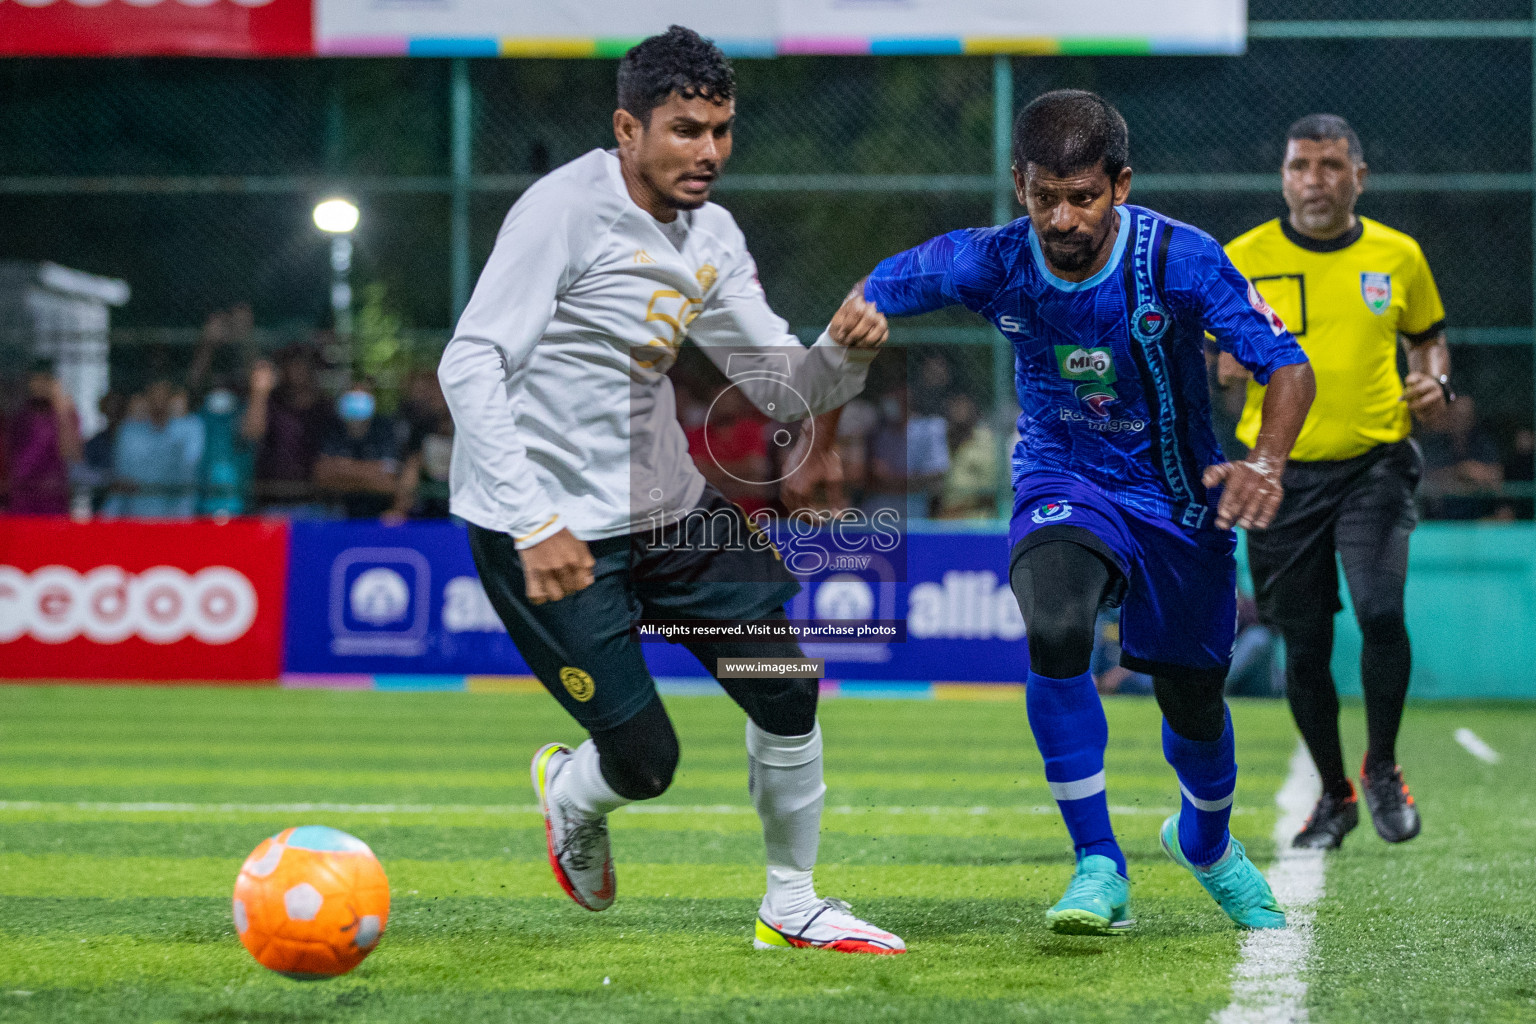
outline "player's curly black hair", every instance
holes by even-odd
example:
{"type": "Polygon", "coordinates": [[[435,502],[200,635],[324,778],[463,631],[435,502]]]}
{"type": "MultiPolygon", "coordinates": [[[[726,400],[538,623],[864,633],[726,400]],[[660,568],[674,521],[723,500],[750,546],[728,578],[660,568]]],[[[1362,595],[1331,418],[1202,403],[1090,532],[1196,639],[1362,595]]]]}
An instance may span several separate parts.
{"type": "Polygon", "coordinates": [[[690,29],[672,24],[665,33],[649,37],[630,49],[620,61],[617,82],[618,105],[647,125],[653,110],[675,92],[685,99],[701,97],[712,102],[725,102],[735,97],[735,78],[731,64],[719,48],[690,29]]]}
{"type": "Polygon", "coordinates": [[[1128,130],[1124,119],[1114,106],[1095,93],[1083,90],[1063,89],[1045,93],[1034,100],[1019,113],[1014,125],[1013,162],[1022,171],[1030,162],[1059,176],[1075,174],[1100,165],[1113,182],[1128,163],[1128,130]]]}

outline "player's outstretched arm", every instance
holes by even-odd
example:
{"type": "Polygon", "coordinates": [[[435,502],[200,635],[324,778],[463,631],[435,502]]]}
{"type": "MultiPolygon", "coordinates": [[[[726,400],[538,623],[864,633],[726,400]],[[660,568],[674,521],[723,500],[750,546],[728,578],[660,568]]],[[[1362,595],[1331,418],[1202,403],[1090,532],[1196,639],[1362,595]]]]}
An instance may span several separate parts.
{"type": "Polygon", "coordinates": [[[1265,529],[1272,520],[1283,496],[1282,477],[1287,460],[1315,396],[1315,378],[1309,362],[1300,362],[1276,368],[1270,375],[1262,409],[1262,427],[1256,444],[1245,460],[1212,465],[1205,470],[1203,481],[1206,487],[1225,486],[1217,511],[1216,526],[1223,530],[1236,525],[1248,529],[1265,529]]]}

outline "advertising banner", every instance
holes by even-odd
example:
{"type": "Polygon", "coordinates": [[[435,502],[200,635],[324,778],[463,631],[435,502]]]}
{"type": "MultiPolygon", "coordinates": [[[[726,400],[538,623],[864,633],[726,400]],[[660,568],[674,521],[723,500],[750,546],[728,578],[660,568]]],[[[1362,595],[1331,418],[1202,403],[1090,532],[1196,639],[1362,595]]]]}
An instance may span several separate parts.
{"type": "Polygon", "coordinates": [[[287,567],[287,524],[250,520],[225,523],[111,522],[76,524],[62,518],[0,518],[0,677],[30,679],[196,680],[271,681],[280,673],[284,586],[287,567]]]}
{"type": "Polygon", "coordinates": [[[512,56],[618,56],[641,38],[681,23],[716,41],[729,55],[770,56],[777,54],[1098,53],[1241,53],[1245,47],[1246,7],[1243,0],[1089,0],[1068,4],[1047,0],[775,0],[771,2],[724,4],[694,0],[590,0],[581,4],[552,4],[527,0],[458,0],[452,4],[430,0],[316,0],[316,47],[322,53],[512,56]]]}
{"type": "MultiPolygon", "coordinates": [[[[387,527],[372,523],[298,523],[292,524],[292,571],[289,583],[285,668],[288,673],[368,676],[523,675],[529,672],[492,608],[476,575],[463,528],[443,522],[387,527]]],[[[892,642],[804,642],[806,656],[824,659],[828,678],[860,680],[1021,681],[1028,670],[1024,625],[1006,581],[1006,536],[992,533],[907,536],[905,582],[883,582],[880,572],[837,571],[810,585],[786,608],[791,620],[813,623],[905,622],[905,639],[892,642]]],[[[656,676],[705,676],[704,668],[683,647],[659,640],[645,643],[646,658],[656,676]]]]}
{"type": "Polygon", "coordinates": [[[599,0],[559,4],[530,0],[0,0],[0,55],[146,56],[159,55],[226,56],[366,55],[616,57],[644,37],[682,23],[713,39],[732,56],[772,56],[776,54],[1141,53],[1241,53],[1245,44],[1246,21],[1244,0],[1083,0],[1069,5],[1047,0],[774,0],[729,4],[700,0],[599,0]]]}
{"type": "Polygon", "coordinates": [[[305,56],[314,53],[312,0],[0,0],[0,56],[139,56],[172,55],[252,57],[257,56],[305,56]]]}

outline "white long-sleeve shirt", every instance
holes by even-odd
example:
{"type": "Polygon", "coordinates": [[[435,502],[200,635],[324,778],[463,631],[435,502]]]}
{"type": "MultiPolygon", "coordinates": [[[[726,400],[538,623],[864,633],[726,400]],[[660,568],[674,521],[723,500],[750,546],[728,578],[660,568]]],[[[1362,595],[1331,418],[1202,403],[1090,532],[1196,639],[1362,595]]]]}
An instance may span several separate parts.
{"type": "Polygon", "coordinates": [[[727,211],[711,202],[665,225],[631,201],[615,154],[596,149],[541,178],[513,205],[437,371],[457,428],[450,472],[451,512],[475,524],[512,535],[520,549],[540,542],[565,527],[583,541],[621,535],[673,520],[696,506],[704,485],[677,419],[673,387],[666,373],[685,337],[690,338],[768,415],[784,422],[835,409],[862,390],[873,351],[844,349],[824,334],[807,349],[769,308],[741,231],[727,211]]]}

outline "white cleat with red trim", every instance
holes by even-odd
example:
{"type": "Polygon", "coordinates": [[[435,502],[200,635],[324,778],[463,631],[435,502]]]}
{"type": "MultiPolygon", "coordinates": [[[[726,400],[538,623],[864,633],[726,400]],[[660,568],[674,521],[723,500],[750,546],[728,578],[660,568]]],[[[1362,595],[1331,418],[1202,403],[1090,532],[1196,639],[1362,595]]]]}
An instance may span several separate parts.
{"type": "Polygon", "coordinates": [[[549,861],[556,878],[563,890],[580,906],[593,911],[606,910],[613,902],[617,891],[606,817],[587,818],[550,796],[554,782],[574,754],[564,745],[552,743],[543,747],[534,755],[531,765],[531,780],[544,814],[549,861]]]}
{"type": "Polygon", "coordinates": [[[804,912],[788,916],[770,914],[766,903],[762,906],[756,923],[754,945],[758,949],[806,948],[825,949],[841,952],[891,955],[904,953],[907,947],[901,938],[855,917],[848,903],[834,898],[820,899],[804,912]]]}

